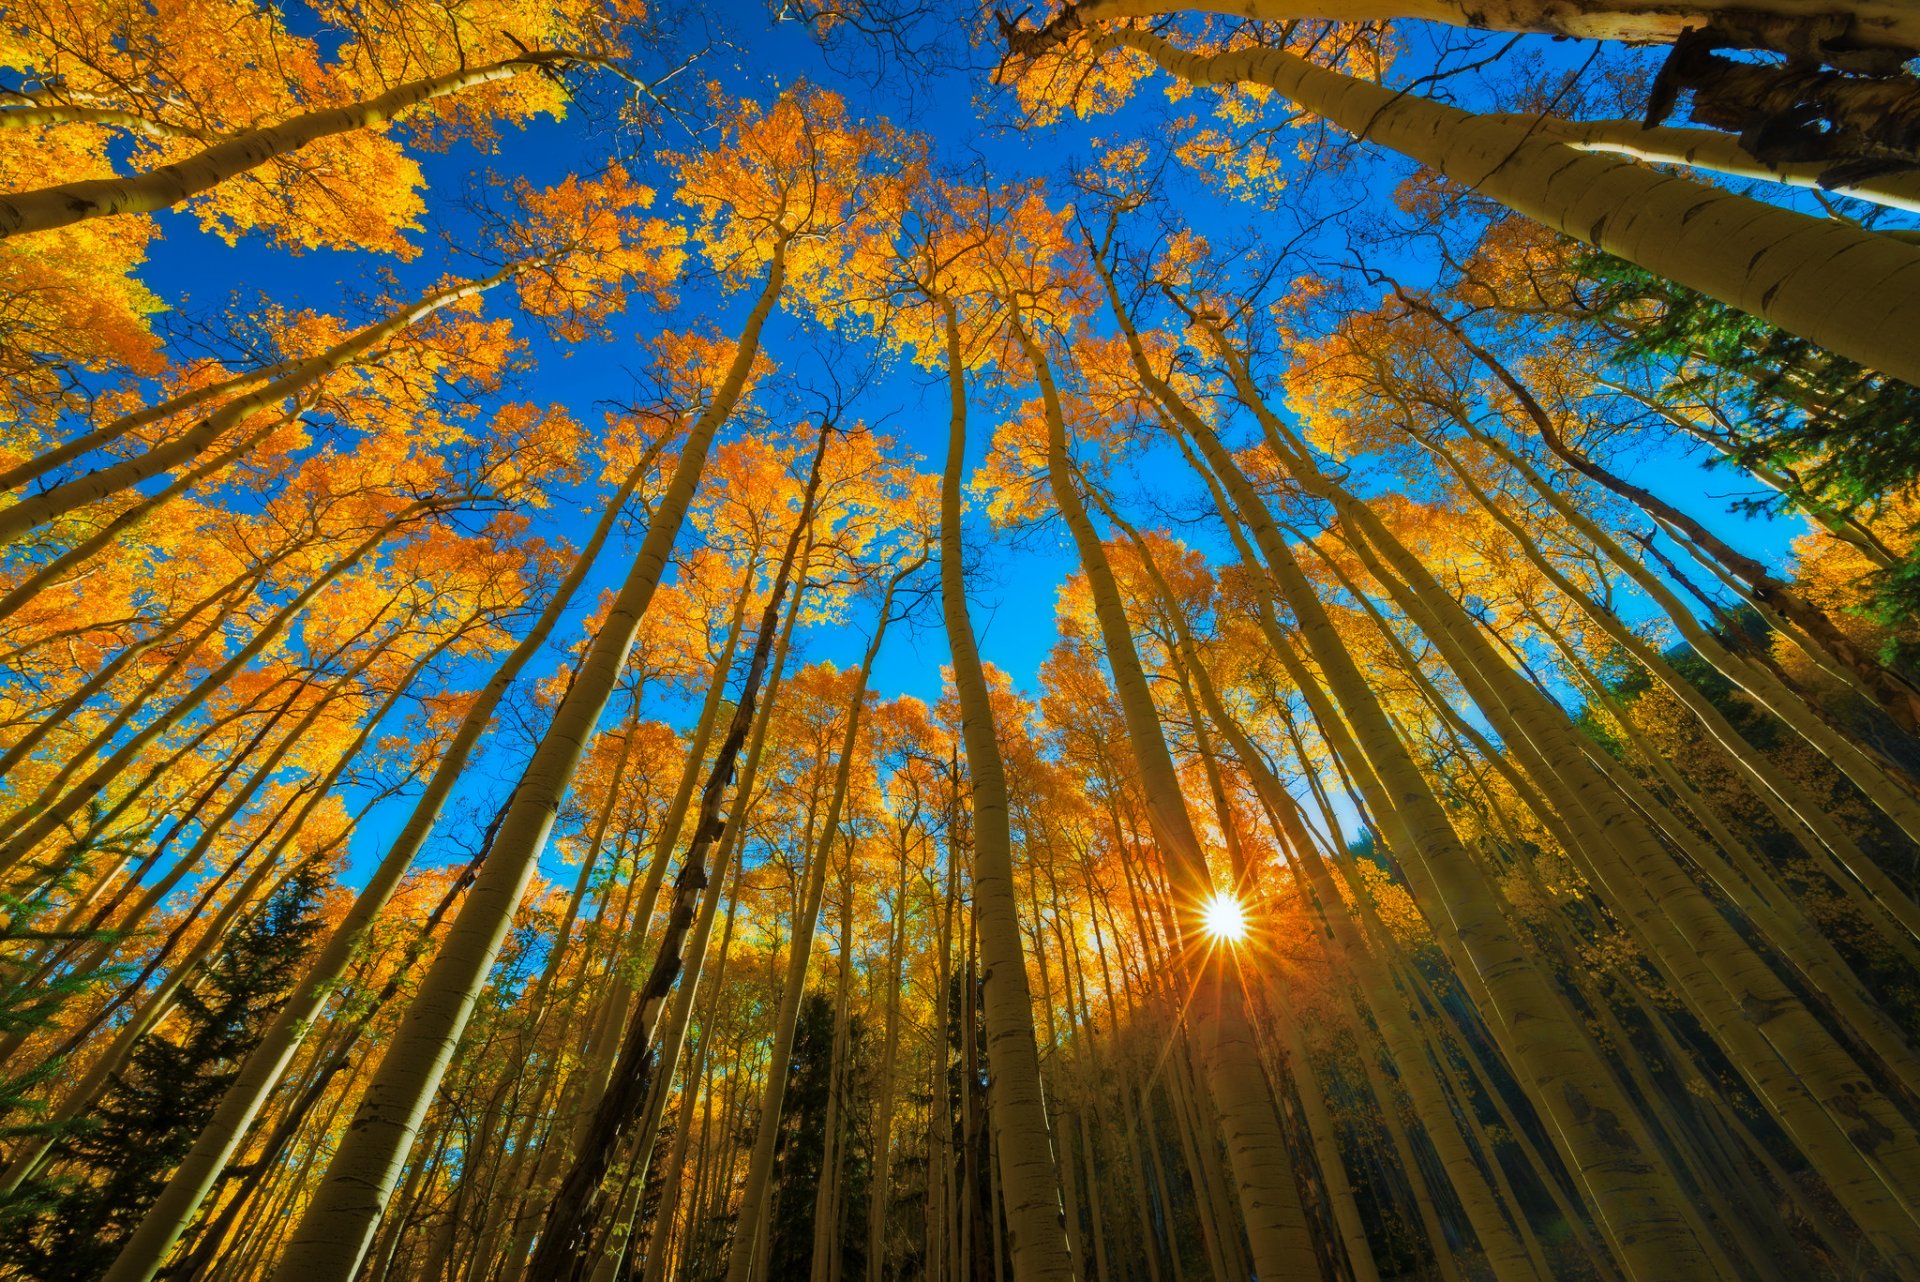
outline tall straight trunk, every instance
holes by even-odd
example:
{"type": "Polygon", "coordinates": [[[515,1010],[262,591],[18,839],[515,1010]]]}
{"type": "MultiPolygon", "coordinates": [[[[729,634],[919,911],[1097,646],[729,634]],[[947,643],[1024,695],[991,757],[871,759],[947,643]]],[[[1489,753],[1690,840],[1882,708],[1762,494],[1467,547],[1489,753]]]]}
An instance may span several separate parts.
{"type": "Polygon", "coordinates": [[[966,417],[965,366],[954,303],[942,300],[950,406],[948,453],[942,484],[940,541],[942,610],[952,658],[971,788],[974,912],[985,979],[984,998],[993,1099],[990,1121],[997,1136],[1007,1224],[1007,1241],[1015,1282],[1052,1282],[1077,1276],[1063,1229],[1013,880],[1012,845],[1004,767],[997,742],[990,695],[966,604],[963,562],[961,482],[965,467],[966,417]]]}
{"type": "MultiPolygon", "coordinates": [[[[1911,838],[1920,841],[1920,799],[1912,772],[1835,728],[1825,717],[1766,668],[1733,653],[1695,617],[1667,583],[1648,568],[1642,559],[1629,555],[1611,535],[1565,499],[1526,460],[1494,438],[1476,432],[1476,437],[1518,473],[1568,524],[1594,545],[1669,616],[1678,632],[1704,661],[1745,691],[1761,708],[1777,717],[1823,756],[1911,838]]],[[[1822,840],[1851,865],[1847,854],[1857,849],[1851,840],[1834,832],[1830,821],[1823,824],[1817,810],[1801,821],[1823,827],[1822,840]]],[[[1762,795],[1778,791],[1791,802],[1795,788],[1789,779],[1767,782],[1768,772],[1760,772],[1762,795]]],[[[1676,688],[1674,694],[1692,707],[1701,699],[1676,688]]],[[[1864,881],[1875,874],[1864,867],[1854,874],[1864,881]]]]}
{"type": "Polygon", "coordinates": [[[529,661],[543,647],[590,570],[643,474],[637,465],[609,501],[586,544],[525,635],[491,675],[467,709],[406,822],[340,922],[246,1060],[191,1149],[119,1253],[102,1282],[151,1282],[200,1206],[325,1005],[371,927],[388,903],[430,834],[456,782],[491,721],[495,709],[529,661]]]}
{"type": "Polygon", "coordinates": [[[1920,248],[1858,227],[1815,218],[1654,170],[1627,159],[1582,152],[1516,126],[1327,70],[1279,48],[1253,48],[1207,56],[1189,52],[1144,29],[1099,33],[1095,47],[1125,47],[1145,53],[1171,74],[1193,85],[1246,84],[1263,86],[1358,138],[1388,147],[1528,217],[1810,340],[1837,354],[1911,383],[1920,383],[1920,348],[1909,340],[1920,328],[1920,248]]]}
{"type": "Polygon", "coordinates": [[[1746,179],[1758,179],[1846,196],[1912,213],[1920,212],[1920,182],[1911,170],[1842,180],[1829,185],[1821,179],[1835,168],[1833,161],[1768,161],[1757,157],[1745,149],[1739,135],[1714,130],[1647,126],[1641,121],[1624,119],[1575,121],[1542,115],[1518,113],[1490,118],[1531,130],[1577,150],[1618,155],[1653,164],[1681,165],[1746,179]]]}
{"type": "MultiPolygon", "coordinates": [[[[845,1197],[841,1178],[846,1162],[847,1094],[852,1078],[849,1061],[850,1029],[850,1003],[854,924],[852,862],[854,843],[851,836],[846,840],[841,879],[841,919],[831,1052],[828,1059],[828,1091],[824,1119],[825,1148],[819,1184],[815,1194],[810,1272],[811,1282],[839,1282],[840,1249],[844,1238],[845,1197]]],[[[833,833],[825,834],[830,844],[833,833]]]]}
{"type": "Polygon", "coordinates": [[[907,983],[904,961],[905,936],[910,914],[907,872],[907,829],[900,831],[899,874],[889,921],[887,987],[884,1020],[882,1057],[877,1081],[879,1094],[871,1153],[865,1282],[883,1282],[885,1270],[885,1234],[891,1197],[892,1149],[900,1023],[900,996],[907,983]]]}
{"type": "MultiPolygon", "coordinates": [[[[1480,1242],[1496,1278],[1503,1282],[1528,1282],[1545,1276],[1511,1228],[1454,1123],[1453,1116],[1430,1071],[1419,1038],[1401,998],[1356,929],[1324,864],[1313,851],[1314,843],[1297,806],[1222,702],[1147,541],[1108,508],[1109,516],[1133,543],[1175,633],[1176,662],[1186,671],[1208,718],[1225,734],[1279,830],[1284,847],[1297,853],[1290,863],[1301,873],[1335,942],[1329,958],[1361,979],[1383,1039],[1480,1242]]],[[[1511,1206],[1517,1219],[1523,1211],[1516,1202],[1511,1206]]]]}
{"type": "MultiPolygon", "coordinates": [[[[717,729],[733,663],[746,623],[746,612],[758,572],[757,554],[747,558],[720,655],[714,660],[709,683],[682,765],[682,771],[646,863],[644,879],[634,894],[626,934],[614,950],[619,957],[639,957],[645,949],[661,891],[696,791],[713,733],[717,729]]],[[[585,1121],[605,1090],[635,992],[625,967],[613,966],[600,1005],[600,1015],[591,1028],[584,1054],[587,1067],[577,1090],[585,1121]]],[[[765,702],[770,706],[784,670],[786,649],[776,652],[765,702]]],[[[750,795],[757,748],[750,745],[740,793],[750,795]]],[[[531,1242],[530,1235],[513,1258],[520,1259],[531,1242]]],[[[799,581],[808,582],[804,571],[799,581]]]]}
{"type": "MultiPolygon", "coordinates": [[[[665,1168],[657,1215],[644,1238],[645,1266],[641,1282],[664,1282],[674,1219],[691,1140],[691,1114],[695,1101],[703,1094],[702,1080],[710,1080],[710,1066],[716,1025],[739,901],[739,874],[736,870],[718,953],[717,963],[698,1049],[683,1083],[673,1146],[665,1168]]],[[[697,1175],[692,1185],[694,1197],[689,1203],[689,1221],[697,1208],[700,1185],[697,1175]]],[[[704,1087],[709,1114],[711,1110],[711,1084],[704,1087]]],[[[663,1083],[667,1078],[664,1072],[656,1080],[663,1083]]]]}
{"type": "Polygon", "coordinates": [[[1465,612],[1373,515],[1296,453],[1288,462],[1309,488],[1331,499],[1356,536],[1349,542],[1374,577],[1390,588],[1433,640],[1574,836],[1569,850],[1682,995],[1891,1263],[1913,1258],[1919,1244],[1914,1203],[1899,1191],[1911,1187],[1910,1164],[1920,1157],[1920,1137],[1878,1092],[1851,1057],[1738,934],[1637,817],[1626,810],[1582,753],[1564,714],[1513,673],[1467,622],[1465,612]]]}
{"type": "Polygon", "coordinates": [[[889,623],[895,591],[903,579],[924,562],[917,560],[890,578],[882,598],[878,619],[854,684],[837,765],[817,844],[809,854],[805,879],[797,898],[787,973],[775,1017],[765,1090],[761,1101],[755,1139],[738,1210],[726,1276],[727,1282],[746,1282],[767,1202],[790,1061],[832,849],[848,795],[870,676],[889,623]]]}
{"type": "MultiPolygon", "coordinates": [[[[556,1182],[574,1153],[589,1141],[597,1107],[617,1064],[620,1040],[634,994],[619,960],[636,956],[645,943],[646,920],[660,880],[650,869],[647,888],[629,897],[629,927],[624,942],[615,948],[598,1014],[580,1052],[585,1064],[567,1084],[556,1124],[542,1151],[525,1197],[541,1206],[539,1213],[524,1212],[509,1249],[503,1277],[508,1282],[521,1275],[556,1182]]],[[[631,1147],[630,1166],[647,1168],[664,1113],[664,1091],[671,1086],[689,1023],[719,902],[717,896],[706,896],[686,947],[687,969],[678,982],[658,1040],[652,1086],[631,1147]]],[[[656,865],[671,855],[704,755],[744,623],[743,612],[755,574],[750,562],[689,750],[681,791],[677,793],[654,849],[656,865]]],[[[796,577],[803,590],[795,592],[779,635],[735,790],[740,814],[752,806],[767,731],[777,703],[794,632],[804,599],[812,544],[801,555],[796,577]]],[[[721,885],[731,873],[745,826],[736,818],[719,840],[711,878],[721,885]]]]}
{"type": "MultiPolygon", "coordinates": [[[[628,1155],[629,1170],[647,1170],[657,1139],[703,973],[704,960],[718,906],[717,896],[705,895],[686,948],[687,967],[676,982],[672,1004],[661,1018],[645,1104],[628,1155]]],[[[718,844],[711,880],[718,884],[730,874],[746,837],[748,816],[757,799],[756,782],[794,634],[803,606],[814,543],[810,539],[800,558],[795,580],[800,586],[787,609],[756,718],[735,789],[737,800],[734,814],[718,844]]],[[[615,1069],[612,1047],[607,1048],[607,1067],[589,1083],[595,1103],[615,1069]]],[[[630,989],[610,984],[607,1001],[623,1014],[631,1003],[630,989]]],[[[582,1126],[575,1138],[575,1149],[586,1145],[597,1112],[592,1108],[581,1109],[582,1126]]],[[[595,1268],[596,1279],[605,1275],[612,1253],[604,1253],[595,1268]]]]}
{"type": "Polygon", "coordinates": [[[352,1282],[429,1102],[444,1072],[535,868],[593,727],[610,698],[696,490],[713,436],[731,415],[758,352],[760,334],[784,286],[784,241],[776,247],[766,282],[743,328],[733,359],[707,408],[689,431],[678,462],[629,571],[513,794],[479,876],[370,1083],[344,1138],[273,1275],[282,1282],[352,1282]]]}
{"type": "Polygon", "coordinates": [[[428,101],[526,73],[558,71],[594,58],[562,50],[530,50],[507,59],[400,84],[373,98],[353,104],[308,111],[271,126],[249,130],[215,144],[194,155],[137,176],[77,181],[0,196],[0,239],[49,230],[93,218],[142,213],[168,208],[323,138],[374,127],[428,101]]]}
{"type": "MultiPolygon", "coordinates": [[[[949,768],[951,791],[946,815],[948,839],[945,883],[934,967],[936,986],[928,1088],[932,1104],[927,1158],[929,1170],[927,1252],[931,1282],[957,1282],[954,1175],[956,1157],[953,1141],[955,1123],[949,1082],[952,1058],[947,1039],[951,1021],[952,962],[955,913],[960,894],[958,768],[957,753],[949,768]]],[[[947,551],[943,544],[943,585],[947,551]]]]}
{"type": "MultiPolygon", "coordinates": [[[[592,1126],[556,1194],[526,1274],[534,1282],[578,1282],[592,1270],[595,1231],[607,1173],[618,1150],[642,1113],[655,1064],[657,1022],[683,966],[682,952],[708,884],[706,852],[728,825],[719,815],[753,721],[755,707],[779,626],[780,609],[804,540],[809,542],[822,467],[832,427],[823,421],[802,502],[761,617],[756,644],[738,704],[704,786],[690,846],[673,889],[665,932],[647,979],[641,987],[607,1089],[594,1108],[592,1126]]],[[[737,796],[733,824],[744,823],[745,798],[737,796]]]]}
{"type": "MultiPolygon", "coordinates": [[[[1192,965],[1196,989],[1189,1015],[1222,1121],[1256,1269],[1264,1277],[1316,1276],[1320,1267],[1269,1084],[1257,1053],[1230,949],[1214,945],[1192,965]]],[[[1016,316],[1011,323],[1038,380],[1049,431],[1049,480],[1054,499],[1072,533],[1091,592],[1146,800],[1150,829],[1165,859],[1179,936],[1187,947],[1205,947],[1204,911],[1213,894],[1213,878],[1187,811],[1178,775],[1158,720],[1119,589],[1073,480],[1063,417],[1047,357],[1016,316]]]]}

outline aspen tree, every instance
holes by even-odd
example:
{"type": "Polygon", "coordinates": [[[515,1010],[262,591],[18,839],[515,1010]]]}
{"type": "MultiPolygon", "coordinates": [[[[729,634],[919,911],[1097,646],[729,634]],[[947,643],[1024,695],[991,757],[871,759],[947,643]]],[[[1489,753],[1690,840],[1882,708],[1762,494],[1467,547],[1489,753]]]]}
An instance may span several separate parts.
{"type": "MultiPolygon", "coordinates": [[[[1282,48],[1255,47],[1208,55],[1187,51],[1149,30],[1127,27],[1092,32],[1085,47],[1092,53],[1121,47],[1142,52],[1170,74],[1192,86],[1245,83],[1266,87],[1362,140],[1384,145],[1511,209],[1896,378],[1920,383],[1920,361],[1906,337],[1920,328],[1920,247],[1768,205],[1616,158],[1579,151],[1514,126],[1315,66],[1282,48]]],[[[1016,58],[1046,51],[1055,38],[1030,31],[1010,31],[1009,42],[1016,58]]]]}
{"type": "MultiPolygon", "coordinates": [[[[1211,1086],[1219,1105],[1257,1269],[1265,1275],[1311,1274],[1318,1269],[1269,1087],[1254,1052],[1241,992],[1227,973],[1228,949],[1214,946],[1195,966],[1201,984],[1191,1012],[1211,1086]]],[[[1126,716],[1129,739],[1142,776],[1154,838],[1164,851],[1174,887],[1174,906],[1182,942],[1204,938],[1198,915],[1212,896],[1212,880],[1190,820],[1146,686],[1129,625],[1102,548],[1073,485],[1063,416],[1047,358],[1015,311],[1008,322],[1031,363],[1042,394],[1049,433],[1048,472],[1052,496],[1068,522],[1093,589],[1107,655],[1126,716]]]]}
{"type": "Polygon", "coordinates": [[[457,780],[488,727],[497,706],[533,656],[542,649],[591,568],[651,461],[651,453],[632,468],[607,504],[589,538],[523,638],[494,671],[466,711],[405,824],[358,895],[347,917],[337,926],[223,1098],[219,1108],[106,1275],[108,1282],[147,1282],[156,1275],[287,1066],[374,921],[386,907],[435,826],[457,780]]]}
{"type": "Polygon", "coordinates": [[[623,585],[515,791],[488,859],[356,1113],[356,1119],[277,1269],[278,1277],[348,1282],[363,1259],[435,1084],[443,1074],[483,978],[495,957],[550,831],[555,811],[614,686],[695,491],[710,443],[745,388],[762,330],[784,284],[784,246],[776,249],[762,288],[713,399],[689,430],[673,473],[623,585]]]}
{"type": "MultiPolygon", "coordinates": [[[[883,591],[875,626],[852,687],[839,756],[817,846],[810,850],[789,944],[789,966],[773,1028],[773,1041],[755,1141],[737,1214],[727,1273],[727,1282],[746,1282],[766,1207],[781,1110],[815,928],[819,917],[832,844],[839,832],[857,750],[868,682],[892,613],[894,596],[901,582],[924,564],[924,556],[910,560],[890,576],[883,591]]],[[[817,1234],[826,1228],[816,1223],[817,1234]]]]}
{"type": "MultiPolygon", "coordinates": [[[[666,929],[646,981],[640,986],[607,1090],[596,1104],[583,1153],[577,1155],[555,1194],[526,1275],[535,1282],[579,1279],[590,1270],[593,1221],[614,1152],[643,1111],[655,1063],[657,1021],[683,966],[682,951],[708,883],[705,853],[727,825],[719,815],[739,754],[744,749],[778,626],[779,614],[803,541],[810,543],[823,462],[833,429],[823,420],[798,516],[790,533],[762,617],[742,694],[702,791],[690,846],[670,896],[666,929]]],[[[736,797],[736,823],[742,800],[736,797]]]]}
{"type": "MultiPolygon", "coordinates": [[[[375,97],[349,105],[316,109],[215,143],[196,154],[136,176],[78,181],[0,196],[0,238],[30,235],[88,219],[160,211],[265,165],[287,158],[302,148],[329,136],[377,127],[425,103],[497,81],[531,73],[561,72],[575,66],[611,65],[594,54],[554,50],[528,50],[512,57],[400,84],[375,97]]],[[[0,120],[18,127],[26,120],[6,120],[12,112],[0,114],[0,120]]],[[[44,114],[32,123],[58,123],[44,114]]]]}
{"type": "MultiPolygon", "coordinates": [[[[965,595],[961,495],[967,423],[966,367],[957,306],[949,297],[939,300],[950,410],[947,456],[942,480],[940,531],[941,599],[961,716],[971,800],[973,918],[979,933],[986,981],[987,1052],[995,1083],[991,1124],[1005,1135],[998,1145],[1015,1282],[1070,1278],[1076,1275],[1062,1226],[1022,942],[1013,887],[1012,855],[1005,776],[984,668],[978,654],[965,595]]],[[[963,1021],[965,1045],[972,1046],[972,1021],[963,1021]]]]}

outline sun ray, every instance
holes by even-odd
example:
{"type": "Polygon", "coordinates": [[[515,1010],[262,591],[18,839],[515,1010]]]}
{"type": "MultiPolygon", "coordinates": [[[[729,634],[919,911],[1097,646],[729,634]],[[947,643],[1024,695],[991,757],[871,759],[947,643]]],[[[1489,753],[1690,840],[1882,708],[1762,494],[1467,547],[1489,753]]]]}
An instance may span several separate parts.
{"type": "Polygon", "coordinates": [[[1202,908],[1203,927],[1207,935],[1214,940],[1229,943],[1238,943],[1245,939],[1247,932],[1247,922],[1243,906],[1235,897],[1225,892],[1217,892],[1202,908]]]}

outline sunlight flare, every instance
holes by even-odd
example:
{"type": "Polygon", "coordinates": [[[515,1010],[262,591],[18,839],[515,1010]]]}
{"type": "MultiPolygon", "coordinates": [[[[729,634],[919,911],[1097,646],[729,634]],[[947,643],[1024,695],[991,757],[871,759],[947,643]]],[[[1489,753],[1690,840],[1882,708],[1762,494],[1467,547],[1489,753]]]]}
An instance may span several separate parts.
{"type": "Polygon", "coordinates": [[[1213,940],[1229,943],[1238,943],[1245,939],[1247,932],[1247,922],[1244,908],[1236,898],[1225,892],[1218,892],[1203,906],[1202,915],[1204,931],[1213,940]]]}

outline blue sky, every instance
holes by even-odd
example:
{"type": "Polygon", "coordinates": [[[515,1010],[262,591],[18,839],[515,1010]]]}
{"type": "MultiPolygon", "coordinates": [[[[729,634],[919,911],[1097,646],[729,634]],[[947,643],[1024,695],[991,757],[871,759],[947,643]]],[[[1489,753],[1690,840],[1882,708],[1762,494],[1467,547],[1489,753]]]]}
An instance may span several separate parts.
{"type": "MultiPolygon", "coordinates": [[[[1163,108],[1154,89],[1120,115],[1089,126],[1069,122],[1036,136],[1005,125],[983,128],[974,106],[982,83],[960,72],[916,80],[911,100],[836,73],[796,25],[769,26],[759,0],[734,0],[714,12],[733,44],[696,65],[697,73],[720,79],[731,91],[767,98],[801,75],[846,94],[856,111],[885,114],[928,133],[940,149],[957,161],[978,156],[1000,181],[1059,171],[1090,154],[1090,139],[1159,131],[1163,108]]],[[[162,214],[163,239],[156,243],[145,279],[163,299],[192,313],[215,309],[234,292],[334,312],[392,262],[364,253],[324,252],[292,257],[247,238],[234,248],[197,230],[191,215],[162,214]]],[[[425,283],[447,266],[433,232],[461,233],[459,195],[474,173],[487,169],[542,185],[603,167],[613,142],[636,173],[668,194],[672,184],[647,158],[656,146],[687,147],[692,140],[671,128],[657,137],[611,139],[583,114],[504,133],[497,154],[478,157],[470,147],[426,157],[430,232],[417,238],[428,251],[419,262],[399,267],[404,281],[425,283]]],[[[1053,619],[1056,592],[1073,565],[1057,526],[987,548],[975,586],[974,616],[984,655],[1032,692],[1038,669],[1057,637],[1053,619]]],[[[695,279],[670,319],[644,315],[620,318],[613,340],[564,351],[536,341],[539,359],[513,397],[566,403],[584,423],[598,422],[597,404],[626,395],[643,343],[660,325],[710,315],[731,332],[745,304],[742,298],[716,298],[695,279]]],[[[1640,458],[1632,476],[1754,551],[1777,558],[1799,526],[1791,522],[1751,520],[1730,514],[1724,496],[1744,492],[1729,475],[1707,473],[1676,451],[1640,458]]],[[[936,470],[946,450],[945,386],[912,367],[900,367],[869,389],[862,410],[936,470]]],[[[930,616],[919,628],[894,630],[875,671],[878,692],[936,698],[947,647],[930,616]]],[[[1224,241],[1250,228],[1254,239],[1283,220],[1256,210],[1225,205],[1188,184],[1182,190],[1195,225],[1224,241]]],[[[868,621],[858,610],[850,628],[816,630],[803,638],[805,658],[857,663],[868,621]]],[[[603,554],[597,582],[579,599],[587,605],[624,572],[631,541],[603,554]]],[[[976,401],[969,443],[970,466],[986,453],[994,423],[986,397],[976,401]]],[[[355,841],[355,861],[367,858],[406,803],[389,804],[355,841]]],[[[774,355],[808,352],[785,320],[767,344],[774,355]]],[[[1431,265],[1403,257],[1390,268],[1413,282],[1427,277],[1431,265]]],[[[496,755],[483,774],[503,784],[514,774],[514,760],[496,755]]],[[[587,521],[574,510],[553,531],[579,541],[587,521]]],[[[1155,467],[1155,497],[1175,502],[1189,491],[1162,485],[1168,469],[1155,467]]],[[[1578,53],[1535,41],[1541,57],[1571,59],[1578,53]]],[[[970,533],[976,547],[986,547],[988,533],[977,522],[970,533]]],[[[578,621],[556,634],[565,641],[578,636],[578,621]]],[[[532,669],[537,677],[551,670],[551,660],[532,669]]]]}

